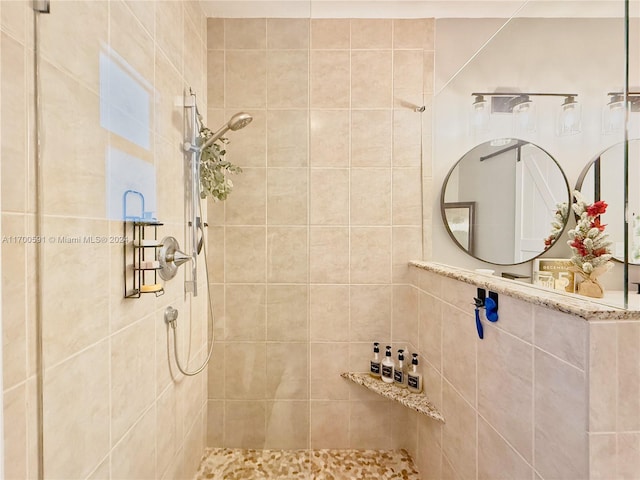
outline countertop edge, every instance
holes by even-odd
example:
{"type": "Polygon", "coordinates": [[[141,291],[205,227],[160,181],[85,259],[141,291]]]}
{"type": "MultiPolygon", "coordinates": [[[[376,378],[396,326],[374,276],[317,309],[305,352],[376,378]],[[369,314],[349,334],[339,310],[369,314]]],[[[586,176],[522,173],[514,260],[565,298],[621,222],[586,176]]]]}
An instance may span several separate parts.
{"type": "Polygon", "coordinates": [[[429,261],[421,261],[415,260],[409,262],[409,265],[486,289],[537,305],[574,315],[588,321],[617,320],[640,320],[640,312],[597,303],[577,295],[571,296],[557,293],[527,284],[500,277],[478,273],[470,270],[429,261]]]}

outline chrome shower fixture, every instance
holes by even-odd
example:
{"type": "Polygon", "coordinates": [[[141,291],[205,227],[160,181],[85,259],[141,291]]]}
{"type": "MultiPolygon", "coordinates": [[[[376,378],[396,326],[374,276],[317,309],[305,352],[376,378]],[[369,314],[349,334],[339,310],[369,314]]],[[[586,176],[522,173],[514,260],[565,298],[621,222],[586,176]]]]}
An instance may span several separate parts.
{"type": "Polygon", "coordinates": [[[239,130],[243,128],[252,122],[253,118],[250,114],[241,112],[232,116],[230,120],[222,127],[218,130],[203,144],[199,146],[200,151],[201,151],[213,144],[213,143],[219,139],[229,130],[235,131],[239,130]]]}
{"type": "Polygon", "coordinates": [[[178,267],[183,264],[192,259],[192,257],[181,251],[177,240],[171,236],[167,236],[161,240],[162,246],[158,253],[158,258],[160,265],[159,275],[164,280],[170,280],[176,275],[178,267]]]}

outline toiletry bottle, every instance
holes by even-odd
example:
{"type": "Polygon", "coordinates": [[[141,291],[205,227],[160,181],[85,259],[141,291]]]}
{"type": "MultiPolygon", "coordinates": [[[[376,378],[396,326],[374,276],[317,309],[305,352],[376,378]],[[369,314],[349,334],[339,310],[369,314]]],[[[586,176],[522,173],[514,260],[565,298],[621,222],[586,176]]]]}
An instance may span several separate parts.
{"type": "Polygon", "coordinates": [[[379,352],[379,343],[375,341],[374,346],[374,350],[373,348],[374,353],[373,357],[370,362],[370,375],[375,378],[380,378],[381,364],[379,352]]]}
{"type": "Polygon", "coordinates": [[[406,366],[404,362],[404,350],[399,348],[398,353],[398,362],[394,371],[394,379],[395,385],[401,388],[407,388],[407,370],[406,366]]]}
{"type": "Polygon", "coordinates": [[[383,381],[387,383],[394,383],[394,363],[392,359],[391,352],[391,346],[386,346],[385,358],[383,360],[381,366],[381,376],[383,381]]]}
{"type": "Polygon", "coordinates": [[[413,352],[412,357],[412,365],[410,370],[407,375],[407,384],[408,390],[414,393],[420,393],[423,388],[423,383],[422,374],[418,372],[418,354],[413,352]]]}

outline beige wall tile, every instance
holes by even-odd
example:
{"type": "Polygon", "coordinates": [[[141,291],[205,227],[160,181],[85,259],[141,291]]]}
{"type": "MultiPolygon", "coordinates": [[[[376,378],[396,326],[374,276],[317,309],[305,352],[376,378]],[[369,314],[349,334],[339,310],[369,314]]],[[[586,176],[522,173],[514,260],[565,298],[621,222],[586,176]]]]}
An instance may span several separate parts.
{"type": "Polygon", "coordinates": [[[392,44],[392,20],[386,19],[351,19],[351,49],[368,49],[391,48],[392,44]]]}
{"type": "Polygon", "coordinates": [[[425,94],[431,94],[435,93],[434,88],[434,70],[435,72],[434,59],[435,55],[434,52],[425,52],[423,61],[424,67],[424,72],[423,77],[424,79],[423,90],[425,94]]]}
{"type": "Polygon", "coordinates": [[[226,227],[225,254],[225,278],[227,282],[236,283],[243,283],[264,282],[266,277],[265,264],[266,252],[265,237],[266,231],[265,227],[226,227]]]}
{"type": "Polygon", "coordinates": [[[310,19],[284,18],[267,18],[267,48],[272,49],[309,49],[309,37],[310,19]]]}
{"type": "Polygon", "coordinates": [[[420,113],[407,109],[401,110],[396,108],[393,112],[393,167],[417,167],[421,166],[421,150],[423,126],[423,117],[420,113]]]}
{"type": "Polygon", "coordinates": [[[267,114],[267,161],[269,167],[306,167],[308,163],[308,110],[269,110],[267,114]]]}
{"type": "Polygon", "coordinates": [[[264,448],[265,444],[265,432],[266,406],[264,401],[225,401],[225,444],[230,448],[264,448]]]}
{"type": "Polygon", "coordinates": [[[415,227],[393,226],[392,231],[392,253],[393,281],[397,283],[411,283],[411,270],[408,261],[422,258],[422,227],[415,227]]]}
{"type": "Polygon", "coordinates": [[[266,169],[262,168],[244,168],[242,173],[234,179],[234,188],[232,193],[225,203],[225,217],[227,225],[264,225],[266,222],[266,186],[267,184],[266,169]]]}
{"type": "Polygon", "coordinates": [[[166,1],[156,9],[156,44],[164,53],[178,71],[182,71],[183,63],[183,13],[182,2],[178,1],[166,1]]]}
{"type": "Polygon", "coordinates": [[[349,384],[339,375],[349,368],[345,361],[349,356],[349,343],[312,343],[310,345],[310,398],[317,400],[349,400],[349,384]]]}
{"type": "Polygon", "coordinates": [[[615,323],[605,323],[601,324],[589,322],[589,432],[611,432],[616,430],[617,410],[618,406],[617,401],[618,377],[617,363],[618,351],[617,331],[618,327],[615,323]]]}
{"type": "Polygon", "coordinates": [[[617,360],[618,389],[617,416],[617,431],[635,431],[640,430],[640,322],[627,323],[619,322],[617,332],[618,353],[617,360]]]}
{"type": "Polygon", "coordinates": [[[155,443],[148,439],[156,437],[155,424],[156,411],[153,406],[142,417],[126,434],[118,444],[113,449],[111,461],[113,478],[132,480],[157,478],[155,461],[156,455],[155,443]]]}
{"type": "MultiPolygon", "coordinates": [[[[212,283],[224,283],[224,227],[215,227],[210,225],[207,231],[207,243],[205,243],[207,258],[207,264],[209,271],[209,281],[212,283]]],[[[224,299],[216,298],[217,301],[221,301],[224,299]]]]}
{"type": "Polygon", "coordinates": [[[637,478],[640,471],[640,434],[635,433],[619,433],[617,437],[617,478],[621,479],[632,479],[637,478]]]}
{"type": "Polygon", "coordinates": [[[425,286],[424,290],[437,296],[444,302],[454,306],[461,307],[472,316],[474,313],[472,305],[473,299],[477,294],[477,287],[473,285],[468,284],[449,278],[440,278],[439,282],[431,275],[422,278],[426,282],[436,282],[425,286]],[[436,292],[439,283],[440,292],[438,295],[436,292]]]}
{"type": "Polygon", "coordinates": [[[266,402],[266,429],[265,448],[282,449],[303,449],[308,448],[309,442],[309,409],[308,402],[294,401],[279,401],[269,402],[266,402]]]}
{"type": "MultiPolygon", "coordinates": [[[[109,277],[105,275],[96,275],[95,272],[109,272],[109,250],[100,244],[82,243],[58,243],[45,245],[43,261],[43,285],[48,287],[44,289],[42,301],[46,319],[43,323],[43,359],[45,367],[51,366],[103,338],[109,333],[109,325],[108,296],[103,293],[109,290],[109,277]],[[73,278],[76,285],[91,285],[92,289],[86,289],[83,294],[74,296],[74,301],[68,301],[69,278],[73,278]]],[[[42,231],[48,236],[71,238],[90,236],[106,236],[109,230],[106,222],[76,219],[44,217],[42,231]]]]}
{"type": "Polygon", "coordinates": [[[267,232],[267,281],[271,283],[304,283],[308,281],[308,233],[306,227],[268,227],[267,232]]]}
{"type": "Polygon", "coordinates": [[[157,397],[156,410],[157,414],[156,418],[155,431],[157,435],[157,441],[156,472],[159,477],[168,469],[171,460],[180,445],[183,435],[181,422],[178,422],[175,413],[178,409],[178,402],[175,385],[173,384],[168,387],[157,397]]]}
{"type": "MultiPolygon", "coordinates": [[[[16,241],[16,243],[2,242],[2,311],[3,327],[2,331],[3,339],[3,386],[5,390],[27,379],[27,306],[26,299],[27,293],[26,244],[16,241]]],[[[11,215],[3,214],[2,219],[2,236],[9,238],[18,238],[27,234],[25,227],[25,219],[23,215],[11,215]]]]}
{"type": "Polygon", "coordinates": [[[24,45],[26,41],[26,10],[21,2],[4,2],[0,8],[0,26],[3,32],[7,32],[8,34],[19,42],[24,45]]]}
{"type": "MultiPolygon", "coordinates": [[[[430,294],[435,297],[439,298],[443,296],[447,289],[455,284],[447,284],[445,289],[442,285],[444,278],[432,272],[415,267],[411,268],[418,273],[418,287],[425,292],[430,294]]],[[[444,302],[444,297],[440,299],[444,302]]]]}
{"type": "Polygon", "coordinates": [[[42,97],[42,121],[49,127],[43,131],[42,143],[48,147],[43,149],[42,176],[48,180],[43,184],[44,200],[43,210],[45,214],[84,216],[96,218],[105,218],[105,153],[107,149],[107,131],[98,124],[100,99],[95,93],[82,86],[73,79],[62,74],[47,62],[42,62],[40,69],[42,81],[48,85],[48,94],[42,97]],[[69,129],[74,126],[82,127],[83,135],[79,136],[69,135],[69,129]],[[64,157],[65,168],[60,168],[60,154],[64,157]]]}
{"type": "Polygon", "coordinates": [[[541,307],[534,307],[534,314],[535,323],[534,325],[535,345],[581,369],[585,370],[586,356],[586,339],[587,325],[585,321],[577,317],[541,307]]]}
{"type": "Polygon", "coordinates": [[[184,107],[176,105],[175,98],[182,98],[184,91],[183,82],[178,71],[174,67],[164,53],[160,50],[156,48],[155,63],[155,80],[154,87],[156,91],[154,108],[155,112],[154,119],[154,124],[157,134],[175,146],[184,141],[183,126],[184,107]]]}
{"type": "Polygon", "coordinates": [[[442,424],[435,422],[428,418],[416,413],[416,420],[418,424],[418,454],[412,455],[415,462],[421,475],[424,480],[439,480],[443,478],[442,473],[442,424]]]}
{"type": "Polygon", "coordinates": [[[209,108],[224,108],[224,92],[225,52],[222,50],[209,50],[207,53],[207,104],[209,108]]]}
{"type": "Polygon", "coordinates": [[[351,54],[351,99],[353,108],[368,108],[372,107],[385,108],[390,108],[392,101],[391,88],[392,90],[392,55],[390,50],[373,50],[369,51],[353,51],[351,54]]]}
{"type": "MultiPolygon", "coordinates": [[[[231,420],[229,416],[230,410],[229,399],[236,400],[265,399],[266,384],[266,345],[262,343],[226,343],[225,348],[225,355],[226,363],[224,372],[226,389],[225,422],[225,442],[229,443],[228,433],[231,420]]],[[[238,411],[233,407],[232,417],[238,411]]]]}
{"type": "Polygon", "coordinates": [[[311,19],[311,49],[350,49],[350,19],[317,19],[311,19]]]}
{"type": "Polygon", "coordinates": [[[43,394],[44,398],[43,424],[44,444],[44,469],[51,478],[85,478],[108,453],[110,448],[109,441],[109,346],[107,341],[102,341],[46,372],[43,394]],[[76,450],[68,448],[69,445],[82,445],[82,455],[78,455],[76,450]],[[84,427],[91,424],[91,428],[84,427]]]}
{"type": "Polygon", "coordinates": [[[352,227],[350,232],[351,238],[351,252],[350,277],[351,283],[389,283],[391,276],[391,229],[386,227],[352,227]]]}
{"type": "Polygon", "coordinates": [[[310,282],[331,284],[329,283],[344,284],[348,283],[349,268],[349,231],[348,227],[310,227],[310,282]]]}
{"type": "Polygon", "coordinates": [[[588,464],[586,444],[587,414],[585,377],[583,372],[537,349],[535,349],[535,409],[534,413],[535,423],[534,456],[535,468],[543,478],[584,478],[587,474],[588,464]]]}
{"type": "Polygon", "coordinates": [[[403,92],[408,91],[417,94],[422,94],[424,81],[423,78],[424,71],[423,60],[424,55],[422,50],[394,50],[393,55],[393,84],[394,92],[403,92]]]}
{"type": "Polygon", "coordinates": [[[348,225],[349,219],[349,185],[350,171],[347,169],[320,169],[312,168],[310,174],[310,221],[311,225],[348,225]]]}
{"type": "Polygon", "coordinates": [[[442,304],[436,298],[421,291],[419,297],[419,332],[418,336],[419,350],[429,363],[435,368],[441,371],[442,367],[442,304]]]}
{"type": "Polygon", "coordinates": [[[207,428],[206,447],[221,448],[224,446],[223,432],[224,434],[224,401],[220,400],[209,400],[207,406],[207,428]]]}
{"type": "MultiPolygon", "coordinates": [[[[267,130],[266,123],[267,114],[265,110],[260,110],[252,107],[249,111],[253,118],[251,124],[234,134],[226,148],[227,152],[226,159],[244,168],[251,167],[266,167],[267,148],[266,141],[267,130]]],[[[214,124],[224,124],[236,111],[234,110],[227,110],[225,116],[214,124]]],[[[239,184],[243,182],[242,175],[233,180],[235,185],[239,184]]]]}
{"type": "MultiPolygon", "coordinates": [[[[7,479],[24,479],[29,478],[27,464],[28,455],[27,398],[27,392],[26,383],[4,391],[3,399],[4,417],[3,416],[4,430],[3,434],[4,444],[4,474],[7,479]]],[[[348,416],[348,406],[346,409],[348,416]]]]}
{"type": "Polygon", "coordinates": [[[350,131],[349,124],[350,112],[347,110],[312,110],[310,113],[310,141],[309,162],[312,167],[348,167],[350,155],[350,131]]]}
{"type": "Polygon", "coordinates": [[[311,52],[311,90],[310,95],[312,108],[346,108],[350,107],[350,76],[351,68],[349,51],[344,51],[319,50],[311,52]]]}
{"type": "Polygon", "coordinates": [[[144,410],[154,401],[155,395],[155,322],[156,318],[153,314],[114,335],[111,339],[111,422],[112,445],[118,442],[124,434],[138,419],[144,410]]]}
{"type": "Polygon", "coordinates": [[[268,343],[266,352],[267,360],[266,366],[267,372],[266,397],[270,399],[308,400],[309,396],[309,343],[289,343],[268,343]]]}
{"type": "Polygon", "coordinates": [[[476,391],[477,335],[474,321],[473,313],[466,313],[446,305],[442,309],[442,327],[443,331],[442,358],[443,375],[464,398],[472,405],[476,406],[476,391]]]}
{"type": "Polygon", "coordinates": [[[106,458],[90,475],[86,480],[107,480],[111,479],[111,471],[110,458],[106,458]]]}
{"type": "Polygon", "coordinates": [[[349,447],[349,403],[345,401],[310,401],[310,448],[315,449],[345,449],[349,447]]]}
{"type": "MultiPolygon", "coordinates": [[[[68,34],[68,23],[59,21],[42,22],[39,26],[39,38],[41,45],[41,53],[43,58],[55,65],[63,71],[94,92],[99,92],[99,70],[96,66],[96,62],[100,55],[101,45],[108,44],[108,2],[77,3],[65,2],[56,6],[56,14],[61,18],[76,25],[72,36],[68,34]]],[[[182,28],[180,11],[180,23],[176,28],[180,38],[179,51],[181,56],[182,28]]]]}
{"type": "Polygon", "coordinates": [[[408,342],[415,338],[418,331],[418,290],[408,285],[393,285],[393,299],[392,322],[393,342],[408,342]]]}
{"type": "Polygon", "coordinates": [[[269,108],[304,108],[308,106],[309,64],[309,54],[307,50],[299,50],[273,51],[269,50],[267,54],[267,104],[269,108]]]}
{"type": "MultiPolygon", "coordinates": [[[[2,98],[2,118],[0,131],[2,140],[0,150],[3,159],[1,167],[2,179],[2,208],[3,212],[11,211],[22,212],[26,210],[26,190],[27,168],[26,160],[27,130],[27,122],[26,71],[24,47],[8,35],[3,32],[1,36],[2,46],[2,54],[0,67],[1,81],[0,91],[2,98]]],[[[9,11],[13,10],[10,5],[9,11]]]]}
{"type": "Polygon", "coordinates": [[[533,346],[523,342],[485,323],[484,340],[478,343],[478,371],[477,375],[478,411],[495,430],[529,463],[533,463],[533,346]]]}
{"type": "Polygon", "coordinates": [[[189,446],[184,451],[184,478],[188,479],[194,477],[199,467],[202,457],[202,453],[205,447],[204,440],[204,411],[200,411],[202,412],[196,416],[192,426],[185,436],[185,445],[189,446]]]}
{"type": "MultiPolygon", "coordinates": [[[[209,399],[219,400],[224,399],[226,394],[225,389],[225,377],[223,372],[226,368],[225,349],[225,343],[222,341],[215,341],[214,344],[212,356],[214,362],[216,362],[216,368],[209,368],[207,377],[207,394],[209,399]]],[[[220,336],[216,338],[222,338],[222,334],[220,336]]]]}
{"type": "Polygon", "coordinates": [[[350,217],[351,225],[391,225],[391,170],[387,168],[351,168],[351,175],[350,202],[351,207],[350,212],[350,217]]]}
{"type": "Polygon", "coordinates": [[[262,18],[251,19],[247,18],[226,18],[224,21],[225,49],[262,49],[266,48],[266,19],[262,18]]]}
{"type": "Polygon", "coordinates": [[[265,339],[266,331],[266,289],[264,285],[227,285],[225,291],[225,340],[230,341],[257,341],[265,339]]]}
{"type": "Polygon", "coordinates": [[[393,41],[394,48],[422,48],[426,50],[433,50],[434,46],[435,20],[431,18],[426,18],[422,19],[394,19],[393,24],[394,36],[393,41]]]}
{"type": "Polygon", "coordinates": [[[309,294],[307,285],[267,285],[267,341],[306,341],[308,338],[309,327],[307,310],[309,294]]]}
{"type": "Polygon", "coordinates": [[[390,438],[388,434],[389,422],[387,422],[387,415],[389,407],[389,401],[350,401],[350,424],[349,447],[355,449],[387,449],[390,445],[390,438]]]}
{"type": "Polygon", "coordinates": [[[306,225],[308,222],[307,207],[308,203],[308,169],[304,168],[270,168],[267,173],[267,223],[270,225],[306,225]]]}
{"type": "Polygon", "coordinates": [[[311,285],[310,287],[310,302],[309,306],[310,318],[310,341],[347,341],[349,333],[349,285],[311,285]]]}
{"type": "MultiPolygon", "coordinates": [[[[149,32],[140,27],[139,21],[132,10],[122,2],[115,2],[109,5],[110,46],[136,71],[148,82],[154,82],[154,38],[149,32]]],[[[158,38],[159,42],[164,37],[161,33],[158,38]]],[[[182,39],[174,39],[180,42],[180,49],[182,46],[182,39]]]]}
{"type": "Polygon", "coordinates": [[[533,329],[534,325],[533,316],[533,304],[505,296],[501,296],[499,304],[499,320],[494,326],[514,335],[526,342],[532,343],[533,339],[533,329]]]}
{"type": "Polygon", "coordinates": [[[391,158],[392,138],[391,134],[392,126],[392,110],[353,110],[351,114],[351,165],[361,167],[387,167],[391,165],[391,158]]]}
{"type": "Polygon", "coordinates": [[[607,480],[616,475],[617,462],[616,439],[616,434],[612,433],[610,434],[589,434],[590,465],[589,470],[589,478],[593,480],[607,480]]]}
{"type": "Polygon", "coordinates": [[[218,49],[224,49],[225,46],[224,41],[225,30],[224,28],[226,20],[221,18],[213,18],[209,17],[207,20],[207,47],[209,50],[218,49]]]}
{"type": "Polygon", "coordinates": [[[393,178],[392,185],[393,192],[392,221],[393,225],[407,225],[420,226],[422,223],[422,182],[420,172],[420,168],[393,168],[392,173],[393,178]]]}
{"type": "Polygon", "coordinates": [[[497,478],[526,479],[531,478],[533,470],[532,466],[525,461],[489,424],[480,417],[478,419],[478,478],[484,479],[497,478]]]}
{"type": "Polygon", "coordinates": [[[392,285],[351,285],[350,292],[350,310],[351,314],[349,339],[356,342],[377,341],[381,342],[381,354],[383,354],[385,342],[391,342],[391,325],[392,285]]]}
{"type": "Polygon", "coordinates": [[[443,430],[443,453],[455,467],[460,477],[465,479],[476,478],[477,466],[476,468],[477,452],[476,426],[477,418],[474,410],[454,389],[448,382],[444,382],[442,412],[446,420],[443,430]]]}
{"type": "MultiPolygon", "coordinates": [[[[266,51],[260,50],[226,50],[225,55],[226,66],[225,71],[225,107],[230,108],[266,108],[266,94],[267,64],[266,51]]],[[[228,36],[230,28],[227,22],[225,29],[228,36]]]]}

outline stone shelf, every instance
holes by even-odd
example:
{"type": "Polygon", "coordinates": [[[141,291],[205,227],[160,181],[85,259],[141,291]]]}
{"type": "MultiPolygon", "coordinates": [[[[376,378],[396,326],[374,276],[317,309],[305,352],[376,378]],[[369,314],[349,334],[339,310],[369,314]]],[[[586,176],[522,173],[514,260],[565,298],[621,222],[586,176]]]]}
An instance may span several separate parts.
{"type": "Polygon", "coordinates": [[[445,423],[444,417],[430,401],[427,396],[423,393],[418,394],[410,392],[406,389],[395,386],[374,378],[367,373],[346,372],[341,374],[342,377],[366,388],[384,397],[398,402],[410,409],[439,421],[445,423]]]}

